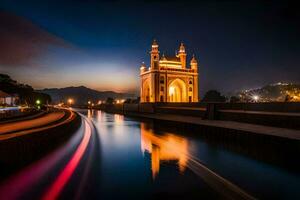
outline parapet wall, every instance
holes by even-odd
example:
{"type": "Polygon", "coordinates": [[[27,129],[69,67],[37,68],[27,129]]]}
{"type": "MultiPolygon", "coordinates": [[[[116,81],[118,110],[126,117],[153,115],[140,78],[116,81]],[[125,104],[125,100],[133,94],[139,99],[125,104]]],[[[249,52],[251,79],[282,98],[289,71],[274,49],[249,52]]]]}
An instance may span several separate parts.
{"type": "Polygon", "coordinates": [[[167,114],[189,116],[200,117],[198,118],[209,120],[221,120],[234,121],[278,127],[300,129],[300,103],[292,102],[277,102],[275,103],[151,103],[129,104],[115,104],[107,105],[103,104],[98,108],[109,112],[123,114],[136,114],[140,113],[147,114],[167,114]]]}
{"type": "Polygon", "coordinates": [[[296,102],[272,102],[268,103],[215,103],[215,106],[216,104],[218,110],[236,110],[255,111],[276,112],[283,112],[300,113],[300,103],[296,102]]]}

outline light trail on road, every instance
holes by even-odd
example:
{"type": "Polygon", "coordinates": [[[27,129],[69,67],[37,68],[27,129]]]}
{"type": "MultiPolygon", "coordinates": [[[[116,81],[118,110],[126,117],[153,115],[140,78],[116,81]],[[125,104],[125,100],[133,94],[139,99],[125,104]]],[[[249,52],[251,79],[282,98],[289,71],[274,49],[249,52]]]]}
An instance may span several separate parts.
{"type": "Polygon", "coordinates": [[[71,160],[68,163],[52,185],[44,195],[42,198],[44,200],[49,200],[56,199],[73,174],[86,150],[91,137],[91,128],[88,123],[89,122],[85,121],[85,129],[84,136],[79,146],[76,151],[73,155],[71,160]]]}
{"type": "MultiPolygon", "coordinates": [[[[0,134],[0,140],[4,140],[16,137],[19,137],[28,134],[30,134],[43,131],[49,129],[57,127],[70,122],[75,118],[75,116],[74,112],[71,112],[70,116],[67,119],[63,121],[57,122],[59,123],[52,124],[53,120],[51,123],[51,121],[47,124],[44,126],[40,127],[40,126],[29,129],[19,131],[6,134],[0,134]]],[[[60,119],[58,119],[54,121],[58,121],[60,119]]]]}
{"type": "Polygon", "coordinates": [[[73,174],[85,153],[91,137],[92,131],[91,125],[87,121],[86,119],[82,118],[83,124],[80,128],[64,146],[62,146],[55,151],[51,153],[44,158],[32,164],[19,172],[15,175],[11,177],[2,184],[0,186],[0,197],[5,197],[5,199],[20,199],[26,195],[30,191],[44,181],[43,178],[48,174],[52,172],[59,163],[63,160],[68,159],[69,155],[73,150],[75,146],[76,149],[71,158],[68,162],[58,174],[54,182],[46,185],[51,185],[46,191],[43,195],[43,199],[54,199],[59,196],[60,193],[68,182],[70,178],[73,174]]]}
{"type": "Polygon", "coordinates": [[[53,122],[57,121],[61,119],[65,116],[65,113],[63,112],[53,112],[37,118],[28,120],[13,122],[8,123],[4,124],[1,124],[0,130],[0,134],[8,133],[10,132],[14,132],[26,129],[43,126],[53,122]]]}

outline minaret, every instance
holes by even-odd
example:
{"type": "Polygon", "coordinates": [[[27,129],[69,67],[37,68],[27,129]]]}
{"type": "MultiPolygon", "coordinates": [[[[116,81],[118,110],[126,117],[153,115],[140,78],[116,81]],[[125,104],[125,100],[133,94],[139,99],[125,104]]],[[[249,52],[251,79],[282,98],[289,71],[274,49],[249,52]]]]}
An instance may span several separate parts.
{"type": "Polygon", "coordinates": [[[144,62],[142,62],[142,64],[140,68],[140,74],[144,73],[147,69],[146,70],[146,66],[144,62]]]}
{"type": "Polygon", "coordinates": [[[198,67],[197,61],[194,55],[193,56],[190,63],[191,67],[191,69],[193,69],[196,73],[198,69],[198,67]]]}
{"type": "Polygon", "coordinates": [[[152,49],[150,53],[151,55],[151,66],[150,64],[151,70],[157,70],[159,66],[159,52],[158,48],[159,46],[155,39],[154,38],[152,45],[152,49]]]}
{"type": "Polygon", "coordinates": [[[182,68],[184,68],[185,70],[186,66],[186,55],[185,48],[183,43],[181,43],[179,50],[178,57],[179,57],[182,64],[182,68]]]}

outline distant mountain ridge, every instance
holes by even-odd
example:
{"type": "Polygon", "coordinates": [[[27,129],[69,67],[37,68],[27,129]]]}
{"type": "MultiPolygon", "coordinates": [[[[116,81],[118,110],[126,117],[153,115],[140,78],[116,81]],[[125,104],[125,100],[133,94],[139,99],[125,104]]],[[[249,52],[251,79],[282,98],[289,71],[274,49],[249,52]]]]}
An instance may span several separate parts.
{"type": "Polygon", "coordinates": [[[37,91],[45,93],[51,96],[53,104],[54,103],[58,103],[63,101],[66,102],[69,98],[73,99],[75,104],[86,104],[88,101],[97,102],[100,100],[105,100],[109,97],[116,99],[119,98],[119,99],[134,98],[136,97],[136,95],[127,93],[119,93],[112,91],[99,91],[85,87],[86,86],[78,86],[80,87],[75,87],[55,88],[46,88],[42,90],[37,90],[37,91]]]}

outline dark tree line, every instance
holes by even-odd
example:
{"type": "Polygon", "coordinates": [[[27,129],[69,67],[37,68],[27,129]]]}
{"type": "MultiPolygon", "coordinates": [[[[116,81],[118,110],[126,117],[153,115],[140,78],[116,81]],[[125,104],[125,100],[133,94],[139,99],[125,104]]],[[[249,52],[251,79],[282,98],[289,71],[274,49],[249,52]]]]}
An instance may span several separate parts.
{"type": "Polygon", "coordinates": [[[4,74],[0,74],[0,90],[7,93],[11,95],[15,94],[19,96],[19,102],[16,103],[23,104],[34,105],[37,99],[39,99],[41,103],[42,104],[46,104],[51,102],[51,97],[47,94],[36,92],[34,90],[31,86],[23,84],[21,84],[16,81],[11,79],[10,76],[4,74]]]}
{"type": "Polygon", "coordinates": [[[215,90],[210,90],[206,92],[202,100],[202,102],[224,102],[226,101],[226,97],[222,95],[221,94],[221,93],[215,90]]]}

